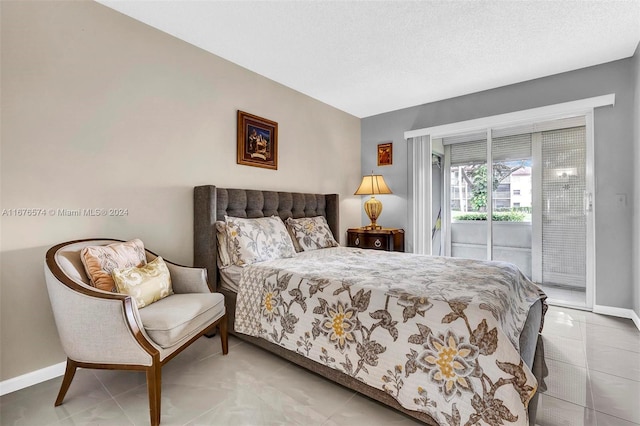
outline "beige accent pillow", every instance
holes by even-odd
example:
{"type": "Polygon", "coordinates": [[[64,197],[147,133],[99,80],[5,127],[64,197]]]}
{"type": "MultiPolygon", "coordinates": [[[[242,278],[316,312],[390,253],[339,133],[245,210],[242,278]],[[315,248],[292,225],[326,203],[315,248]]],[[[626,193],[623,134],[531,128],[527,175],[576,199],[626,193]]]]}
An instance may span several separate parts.
{"type": "Polygon", "coordinates": [[[136,302],[138,308],[142,308],[173,294],[171,282],[170,274],[165,262],[160,256],[155,259],[144,266],[113,270],[112,275],[118,293],[130,295],[136,302]]]}
{"type": "Polygon", "coordinates": [[[281,218],[276,216],[257,218],[240,218],[225,216],[229,254],[234,265],[242,266],[263,261],[296,256],[296,252],[289,234],[281,218]]]}
{"type": "Polygon", "coordinates": [[[81,250],[80,256],[86,272],[91,281],[91,285],[102,290],[112,292],[116,291],[112,275],[113,269],[118,269],[143,266],[146,264],[146,256],[143,243],[140,239],[136,239],[126,242],[119,242],[101,246],[87,246],[81,250]]]}
{"type": "Polygon", "coordinates": [[[324,216],[315,217],[297,218],[299,219],[289,218],[286,221],[286,225],[292,237],[299,247],[304,251],[309,251],[324,248],[339,246],[332,233],[324,216]]]}

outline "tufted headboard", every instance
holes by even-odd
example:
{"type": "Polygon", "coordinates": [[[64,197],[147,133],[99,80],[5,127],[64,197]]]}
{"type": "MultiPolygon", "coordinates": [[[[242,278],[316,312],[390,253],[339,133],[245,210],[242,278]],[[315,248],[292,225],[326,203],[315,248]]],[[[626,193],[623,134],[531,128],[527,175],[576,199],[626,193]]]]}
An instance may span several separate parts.
{"type": "Polygon", "coordinates": [[[224,220],[225,215],[237,217],[255,218],[277,215],[284,220],[290,217],[296,218],[305,217],[324,216],[336,240],[340,242],[339,229],[339,196],[335,194],[309,194],[305,193],[219,188],[212,185],[194,187],[194,266],[207,268],[210,286],[215,292],[218,284],[217,255],[217,246],[215,224],[216,220],[224,220]]]}

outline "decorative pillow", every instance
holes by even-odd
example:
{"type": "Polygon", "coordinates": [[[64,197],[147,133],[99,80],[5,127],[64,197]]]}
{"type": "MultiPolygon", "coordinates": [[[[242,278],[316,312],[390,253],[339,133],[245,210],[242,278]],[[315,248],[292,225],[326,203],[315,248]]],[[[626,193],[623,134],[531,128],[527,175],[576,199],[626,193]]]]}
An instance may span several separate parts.
{"type": "Polygon", "coordinates": [[[340,246],[334,238],[326,220],[322,215],[316,217],[295,219],[290,217],[286,221],[287,227],[290,231],[292,236],[303,251],[309,251],[324,248],[340,246]]]}
{"type": "Polygon", "coordinates": [[[173,294],[170,275],[169,271],[163,259],[159,257],[141,267],[136,267],[113,270],[112,275],[118,293],[130,295],[136,302],[138,308],[142,308],[167,296],[173,294]]]}
{"type": "Polygon", "coordinates": [[[234,264],[242,266],[262,261],[295,256],[296,252],[289,234],[282,220],[277,216],[250,219],[225,216],[225,221],[227,229],[228,247],[231,260],[234,264]]]}
{"type": "Polygon", "coordinates": [[[102,246],[88,246],[82,249],[80,255],[81,259],[91,283],[95,287],[105,291],[114,292],[116,291],[112,275],[113,270],[119,268],[126,268],[144,266],[146,263],[146,256],[143,243],[138,238],[127,242],[119,242],[102,246]]]}
{"type": "Polygon", "coordinates": [[[226,225],[225,221],[216,221],[215,223],[217,239],[217,251],[218,255],[217,262],[219,268],[225,268],[233,264],[229,253],[228,244],[226,225]]]}

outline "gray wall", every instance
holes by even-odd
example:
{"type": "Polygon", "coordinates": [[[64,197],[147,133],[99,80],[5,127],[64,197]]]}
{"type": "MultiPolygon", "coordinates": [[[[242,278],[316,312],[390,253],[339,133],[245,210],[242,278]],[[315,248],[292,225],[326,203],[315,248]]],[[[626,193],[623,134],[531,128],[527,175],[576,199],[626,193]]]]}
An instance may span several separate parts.
{"type": "Polygon", "coordinates": [[[360,224],[360,199],[352,195],[360,180],[360,119],[267,79],[92,1],[58,1],[52,2],[0,1],[1,13],[2,96],[0,205],[4,209],[33,208],[127,208],[129,214],[123,217],[0,217],[1,247],[0,369],[2,381],[64,361],[44,282],[43,265],[46,248],[63,241],[90,237],[141,238],[149,248],[177,263],[192,264],[192,194],[194,185],[209,184],[231,187],[309,192],[340,193],[343,242],[346,228],[360,224]],[[279,123],[279,158],[277,171],[236,165],[236,113],[238,109],[271,119],[279,123]]]}
{"type": "Polygon", "coordinates": [[[596,284],[595,304],[629,309],[633,306],[632,263],[632,214],[634,203],[634,168],[638,169],[638,163],[634,164],[634,129],[633,124],[634,102],[634,63],[637,59],[637,53],[636,57],[468,95],[369,117],[362,120],[362,171],[373,169],[383,174],[394,191],[394,198],[381,198],[385,208],[381,221],[384,226],[407,227],[407,190],[408,176],[406,143],[402,134],[406,131],[522,110],[612,93],[616,94],[616,106],[597,109],[595,115],[595,171],[596,179],[595,202],[596,226],[596,284]],[[375,145],[385,141],[394,141],[394,164],[387,169],[376,169],[375,145]],[[626,193],[629,201],[626,207],[616,207],[615,193],[626,193]]]}

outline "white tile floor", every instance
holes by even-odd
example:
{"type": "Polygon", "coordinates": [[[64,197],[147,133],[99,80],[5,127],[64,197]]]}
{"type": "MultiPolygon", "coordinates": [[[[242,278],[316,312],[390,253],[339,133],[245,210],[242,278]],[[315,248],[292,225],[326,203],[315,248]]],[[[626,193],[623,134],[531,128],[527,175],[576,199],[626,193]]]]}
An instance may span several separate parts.
{"type": "MultiPolygon", "coordinates": [[[[417,424],[413,420],[353,392],[334,384],[246,343],[230,338],[230,356],[221,357],[219,339],[202,338],[163,368],[162,425],[402,425],[417,424]]],[[[640,425],[640,333],[631,321],[566,308],[550,307],[546,317],[543,335],[549,374],[546,379],[547,389],[541,396],[537,414],[537,424],[541,426],[569,425],[608,426],[640,425]]],[[[0,397],[0,425],[148,425],[148,408],[144,373],[79,370],[62,406],[54,408],[53,403],[58,391],[61,377],[0,397]]]]}
{"type": "Polygon", "coordinates": [[[561,287],[542,284],[541,287],[548,297],[549,303],[572,307],[583,308],[586,304],[586,294],[584,289],[573,289],[566,287],[561,287]]]}

